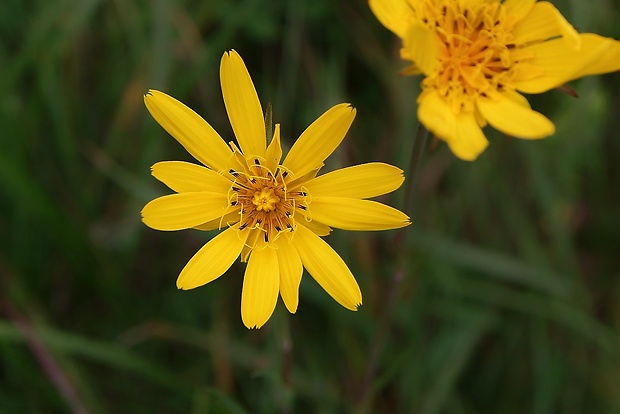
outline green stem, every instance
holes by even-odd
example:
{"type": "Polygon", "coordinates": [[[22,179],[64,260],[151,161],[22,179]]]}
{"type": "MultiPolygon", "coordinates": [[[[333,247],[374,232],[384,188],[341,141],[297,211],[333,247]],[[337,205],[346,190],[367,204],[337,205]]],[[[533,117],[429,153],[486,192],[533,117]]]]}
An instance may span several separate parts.
{"type": "MultiPolygon", "coordinates": [[[[385,311],[381,316],[373,343],[370,349],[367,367],[361,388],[359,412],[366,412],[371,407],[372,393],[372,384],[391,326],[391,317],[399,295],[399,289],[404,279],[409,256],[408,251],[410,229],[406,227],[397,232],[394,238],[394,244],[397,255],[397,264],[387,291],[385,311]]],[[[416,179],[430,132],[421,124],[419,124],[412,151],[408,169],[409,173],[404,202],[404,212],[411,217],[413,212],[414,199],[416,179]]]]}
{"type": "Polygon", "coordinates": [[[280,307],[277,307],[281,309],[276,309],[277,329],[276,331],[278,351],[281,356],[281,374],[280,395],[281,403],[278,410],[282,414],[291,414],[294,403],[295,391],[292,382],[293,354],[292,356],[293,341],[290,329],[290,317],[287,312],[280,307]]]}
{"type": "Polygon", "coordinates": [[[416,179],[419,170],[423,155],[429,136],[429,131],[421,124],[419,124],[414,143],[414,145],[409,163],[409,167],[408,169],[409,173],[405,196],[404,212],[411,217],[413,213],[413,209],[416,179]]]}

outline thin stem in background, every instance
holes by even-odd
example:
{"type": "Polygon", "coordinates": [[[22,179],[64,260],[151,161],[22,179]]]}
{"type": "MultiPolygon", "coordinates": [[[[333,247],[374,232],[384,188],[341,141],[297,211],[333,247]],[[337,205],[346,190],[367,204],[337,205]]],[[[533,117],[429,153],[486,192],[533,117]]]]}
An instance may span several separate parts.
{"type": "Polygon", "coordinates": [[[279,410],[281,414],[290,414],[294,405],[295,391],[292,381],[293,357],[292,353],[293,347],[293,341],[290,329],[290,316],[284,310],[280,309],[276,311],[277,321],[276,330],[278,350],[281,356],[281,364],[280,368],[281,380],[280,399],[279,410]]]}
{"type": "MultiPolygon", "coordinates": [[[[409,179],[406,187],[404,211],[409,217],[413,217],[413,210],[416,180],[424,152],[429,136],[429,131],[421,124],[419,124],[409,164],[409,179]]],[[[398,233],[409,233],[406,231],[402,231],[398,233]]]]}
{"type": "MultiPolygon", "coordinates": [[[[376,375],[377,369],[391,326],[391,318],[399,293],[400,287],[405,277],[407,263],[409,258],[408,251],[410,229],[406,227],[396,233],[393,244],[397,255],[397,264],[387,290],[385,310],[381,316],[375,337],[370,349],[368,362],[360,392],[360,412],[366,412],[372,397],[372,383],[376,375]]],[[[404,203],[404,212],[412,218],[413,212],[416,180],[428,138],[430,133],[423,125],[419,123],[409,164],[404,203]]]]}
{"type": "Polygon", "coordinates": [[[27,318],[17,310],[7,297],[3,295],[0,298],[0,309],[20,332],[23,337],[25,342],[38,362],[42,370],[65,401],[72,413],[77,414],[87,414],[91,413],[80,397],[75,387],[52,353],[39,337],[35,329],[27,318]]]}

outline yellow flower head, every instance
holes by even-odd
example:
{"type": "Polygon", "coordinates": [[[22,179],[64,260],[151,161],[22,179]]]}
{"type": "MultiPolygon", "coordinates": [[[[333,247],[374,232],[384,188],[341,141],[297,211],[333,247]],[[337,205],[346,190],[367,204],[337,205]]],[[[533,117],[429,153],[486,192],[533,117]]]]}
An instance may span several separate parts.
{"type": "Polygon", "coordinates": [[[392,207],[366,199],[391,192],[400,187],[404,179],[401,169],[382,163],[369,163],[341,169],[316,177],[324,161],[342,141],[355,117],[355,110],[348,103],[333,106],[307,128],[292,147],[285,159],[281,161],[280,129],[277,123],[271,143],[267,146],[266,129],[260,102],[249,74],[239,54],[233,50],[222,56],[220,75],[224,103],[238,144],[227,145],[209,124],[185,105],[162,92],[150,90],[145,97],[145,104],[155,120],[205,166],[177,161],[159,162],[152,167],[152,174],[177,193],[150,201],[142,210],[143,222],[153,229],[168,231],[192,228],[203,230],[225,229],[201,248],[184,267],[177,280],[178,289],[190,289],[209,283],[223,274],[239,256],[248,263],[244,277],[241,302],[242,322],[249,328],[260,328],[274,312],[279,292],[289,312],[294,313],[298,305],[298,291],[304,267],[323,288],[342,306],[355,311],[362,301],[361,292],[350,270],[336,252],[318,236],[329,235],[332,227],[350,230],[379,230],[399,228],[410,224],[409,217],[392,207]]]}
{"type": "Polygon", "coordinates": [[[462,159],[473,160],[489,145],[481,129],[488,124],[508,135],[528,139],[542,138],[554,133],[554,124],[543,115],[531,109],[527,100],[520,93],[541,93],[580,77],[620,70],[620,42],[593,34],[578,34],[550,2],[531,0],[507,0],[503,3],[498,0],[370,0],[370,6],[379,21],[403,40],[402,58],[414,63],[403,72],[407,74],[423,74],[422,92],[418,99],[418,118],[436,136],[446,141],[453,152],[462,159]]]}

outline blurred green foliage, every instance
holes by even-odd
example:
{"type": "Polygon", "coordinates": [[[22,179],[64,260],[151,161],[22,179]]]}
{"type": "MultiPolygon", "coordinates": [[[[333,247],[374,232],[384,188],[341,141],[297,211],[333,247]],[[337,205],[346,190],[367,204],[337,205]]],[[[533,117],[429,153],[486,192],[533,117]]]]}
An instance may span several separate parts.
{"type": "MultiPolygon", "coordinates": [[[[579,100],[555,91],[531,99],[533,106],[555,121],[558,133],[543,141],[520,141],[487,130],[492,144],[474,164],[458,161],[440,141],[429,144],[418,174],[407,272],[401,281],[395,273],[395,233],[334,233],[327,239],[346,260],[362,287],[365,304],[355,313],[342,309],[305,274],[298,313],[290,316],[280,302],[273,318],[260,331],[247,331],[240,321],[241,264],[210,285],[188,292],[176,291],[174,281],[183,265],[211,235],[195,231],[164,233],[146,228],[139,219],[142,205],[167,190],[149,175],[149,166],[160,160],[190,159],[183,149],[150,118],[141,100],[148,87],[163,90],[197,110],[227,139],[233,139],[219,90],[219,59],[224,51],[234,48],[244,57],[264,105],[270,98],[287,146],[310,122],[335,103],[352,102],[359,114],[343,146],[330,158],[326,169],[370,161],[387,161],[406,169],[417,126],[415,102],[420,79],[395,76],[405,64],[398,59],[398,40],[375,20],[364,1],[170,0],[2,0],[0,10],[0,413],[344,413],[620,413],[620,262],[617,251],[620,244],[620,74],[574,81],[579,100]]],[[[620,38],[620,13],[611,0],[553,2],[581,30],[620,38]]],[[[401,206],[404,189],[385,201],[401,206]]]]}

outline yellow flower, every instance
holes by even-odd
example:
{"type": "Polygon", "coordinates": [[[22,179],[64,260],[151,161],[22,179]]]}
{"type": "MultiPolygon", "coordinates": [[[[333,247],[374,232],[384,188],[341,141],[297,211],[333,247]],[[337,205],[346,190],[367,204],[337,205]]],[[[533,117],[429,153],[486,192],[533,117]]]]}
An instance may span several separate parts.
{"type": "Polygon", "coordinates": [[[370,0],[370,7],[380,22],[403,40],[402,58],[414,63],[402,72],[408,74],[423,74],[422,91],[418,99],[418,118],[436,136],[446,141],[455,155],[466,160],[473,160],[489,145],[481,129],[488,124],[508,135],[528,139],[542,138],[554,133],[554,124],[543,115],[531,109],[527,99],[518,92],[531,94],[544,92],[580,77],[620,70],[620,42],[593,34],[578,34],[550,2],[531,0],[507,0],[502,3],[498,0],[370,0]]]}
{"type": "Polygon", "coordinates": [[[221,85],[225,106],[238,144],[227,145],[209,124],[185,105],[162,92],[150,90],[145,97],[145,104],[155,120],[204,166],[178,161],[159,162],[152,167],[152,175],[177,193],[156,198],[142,209],[143,222],[153,229],[169,231],[193,228],[203,230],[225,229],[201,248],[184,267],[177,280],[178,289],[191,289],[213,281],[229,269],[238,256],[247,264],[242,288],[241,313],[243,323],[249,328],[260,328],[274,312],[279,292],[289,312],[294,313],[298,305],[298,290],[304,268],[342,306],[355,311],[362,301],[361,292],[349,268],[334,250],[318,236],[328,235],[333,227],[348,230],[379,230],[399,228],[410,224],[409,218],[399,210],[367,199],[391,192],[400,187],[404,179],[401,169],[382,163],[369,163],[341,169],[316,177],[324,161],[340,144],[353,121],[356,111],[348,104],[339,104],[328,110],[306,129],[281,163],[280,127],[276,125],[271,143],[267,146],[266,129],[260,102],[249,74],[239,54],[233,50],[223,55],[220,71],[221,85]]]}

